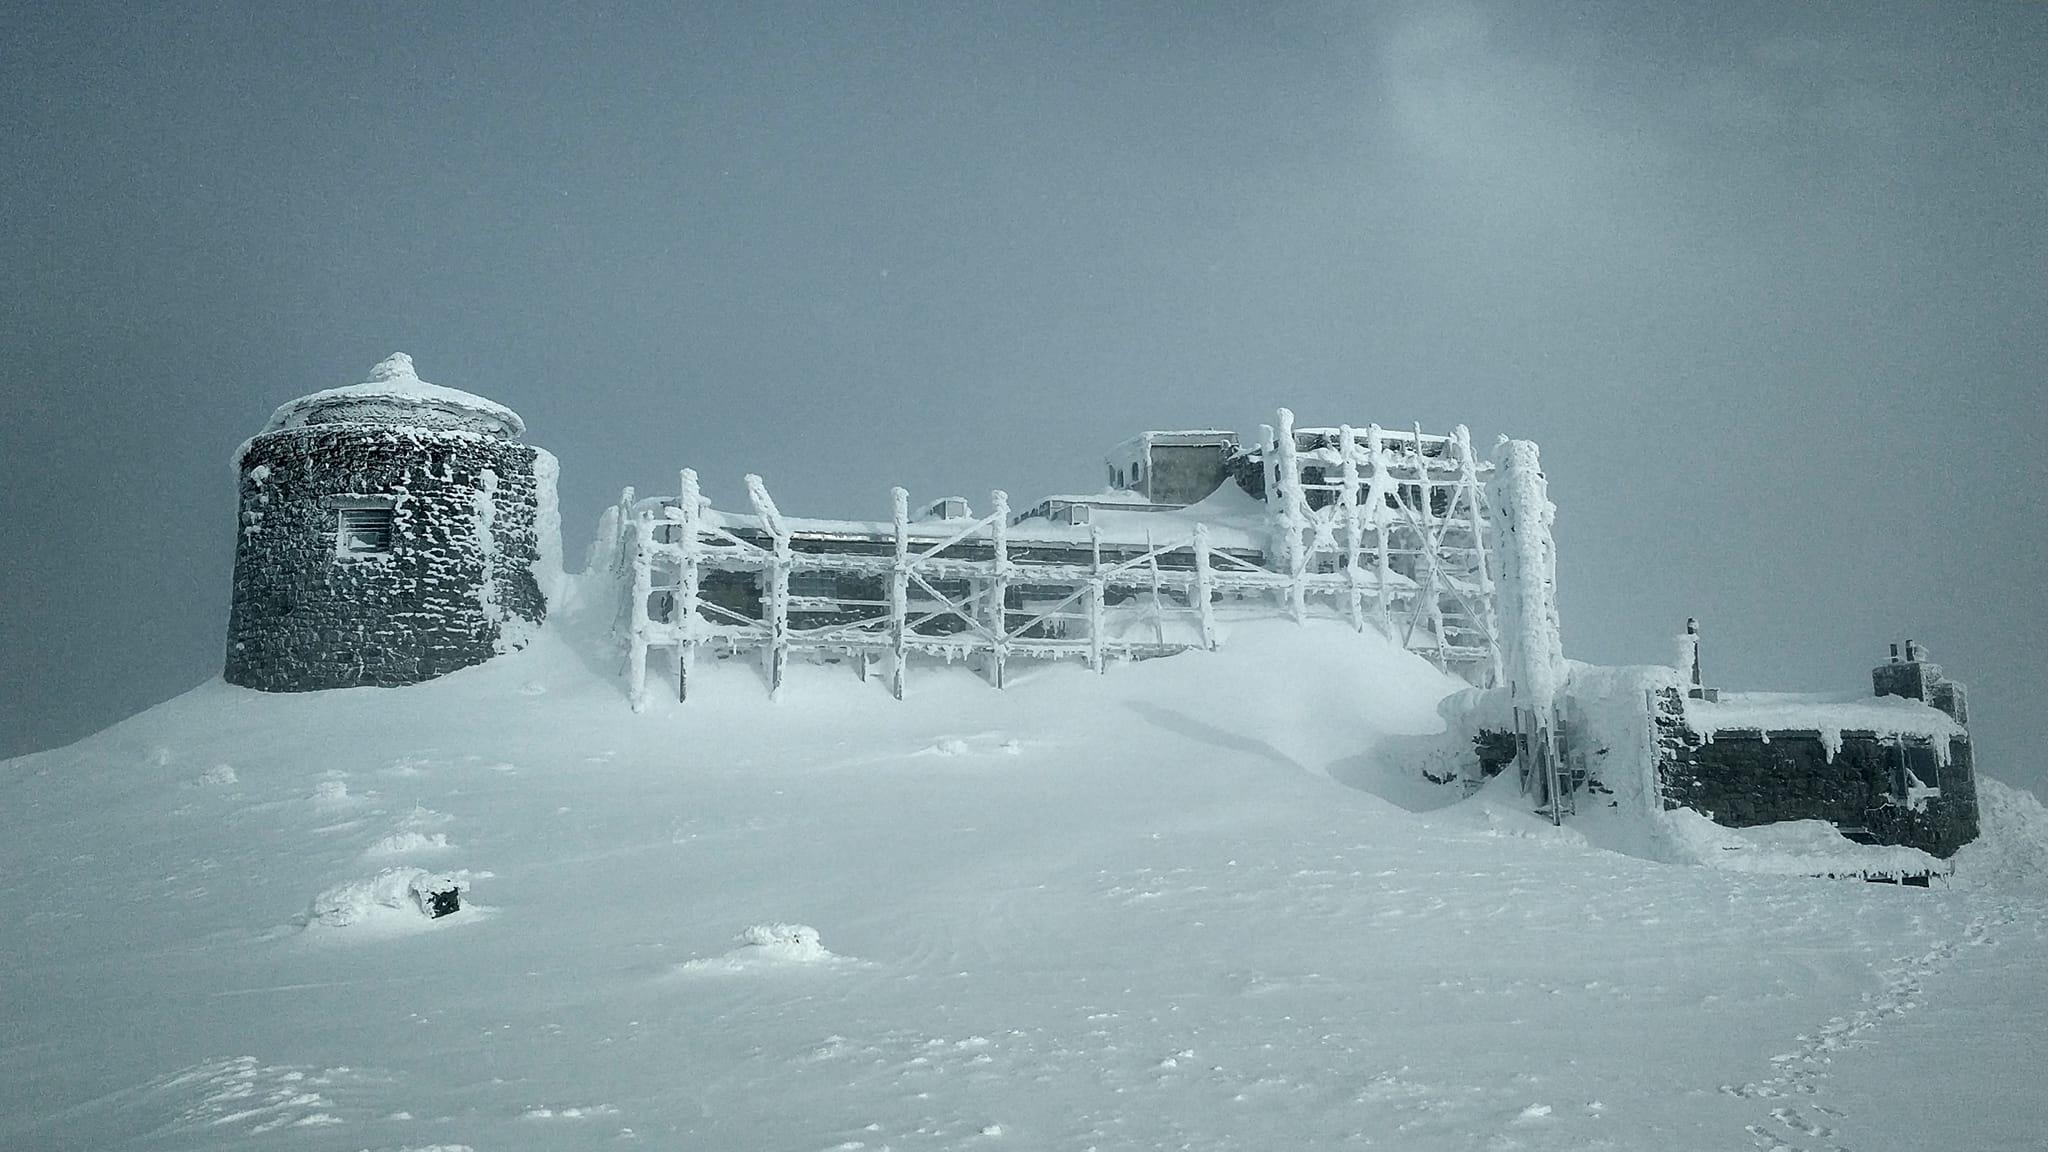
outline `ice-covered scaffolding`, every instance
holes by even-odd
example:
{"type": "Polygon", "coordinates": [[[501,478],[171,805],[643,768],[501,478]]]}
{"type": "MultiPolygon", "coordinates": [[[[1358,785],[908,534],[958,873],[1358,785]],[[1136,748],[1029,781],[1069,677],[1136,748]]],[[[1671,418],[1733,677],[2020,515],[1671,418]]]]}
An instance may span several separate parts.
{"type": "Polygon", "coordinates": [[[1427,435],[1417,425],[1410,430],[1295,427],[1293,412],[1282,408],[1278,428],[1261,428],[1263,489],[1272,514],[1275,562],[1291,575],[1289,611],[1298,619],[1307,614],[1313,597],[1337,607],[1358,628],[1369,622],[1403,645],[1484,687],[1499,680],[1501,653],[1488,548],[1490,510],[1486,483],[1494,466],[1475,457],[1467,429],[1459,425],[1451,435],[1427,435]]]}
{"type": "Polygon", "coordinates": [[[1161,505],[1124,491],[1089,500],[1088,517],[1041,515],[1055,500],[1013,519],[1005,493],[993,492],[987,515],[973,516],[957,498],[940,501],[915,518],[907,492],[894,489],[887,521],[816,520],[784,516],[759,477],[747,477],[748,512],[714,510],[686,469],[676,497],[634,500],[630,491],[607,519],[613,568],[619,580],[630,692],[637,708],[647,700],[649,663],[665,656],[679,698],[687,699],[692,669],[702,651],[759,653],[772,693],[780,690],[793,656],[851,663],[863,679],[879,668],[900,698],[914,656],[976,660],[999,687],[1013,658],[1084,660],[1090,667],[1217,646],[1219,616],[1335,614],[1361,630],[1372,627],[1479,686],[1498,682],[1501,666],[1488,555],[1490,462],[1476,460],[1463,427],[1453,435],[1293,428],[1292,413],[1280,411],[1281,433],[1252,454],[1219,440],[1237,479],[1191,505],[1161,505]]]}

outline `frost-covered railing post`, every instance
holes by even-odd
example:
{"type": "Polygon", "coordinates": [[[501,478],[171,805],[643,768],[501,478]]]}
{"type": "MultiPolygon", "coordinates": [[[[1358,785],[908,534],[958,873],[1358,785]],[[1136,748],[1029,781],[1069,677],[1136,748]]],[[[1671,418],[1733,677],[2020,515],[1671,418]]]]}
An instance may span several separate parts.
{"type": "Polygon", "coordinates": [[[1460,423],[1454,429],[1459,456],[1461,493],[1471,514],[1474,556],[1474,574],[1480,600],[1477,622],[1484,632],[1489,655],[1488,686],[1499,684],[1503,674],[1497,610],[1486,536],[1483,532],[1484,518],[1481,514],[1481,486],[1477,477],[1477,466],[1468,428],[1460,423]]]}
{"type": "Polygon", "coordinates": [[[908,492],[900,486],[891,488],[894,541],[894,559],[889,586],[890,636],[893,661],[890,676],[890,690],[895,699],[902,700],[905,696],[909,633],[908,619],[909,549],[908,520],[908,492]]]}
{"type": "Polygon", "coordinates": [[[1500,551],[1501,585],[1498,609],[1504,636],[1504,665],[1518,734],[1517,757],[1523,787],[1556,822],[1561,822],[1567,801],[1559,754],[1557,701],[1567,679],[1555,598],[1554,506],[1549,502],[1536,444],[1504,438],[1496,451],[1493,506],[1496,543],[1500,551]]]}
{"type": "Polygon", "coordinates": [[[1371,512],[1375,541],[1376,605],[1377,623],[1383,635],[1390,640],[1394,637],[1390,605],[1391,570],[1386,527],[1389,477],[1382,428],[1375,423],[1368,427],[1367,442],[1371,473],[1366,501],[1371,512]]]}
{"type": "Polygon", "coordinates": [[[987,613],[991,634],[991,656],[993,685],[1000,690],[1005,686],[1006,667],[1009,644],[1006,603],[1011,566],[1008,550],[1008,530],[1009,508],[1006,491],[994,489],[991,493],[992,516],[991,520],[992,570],[987,592],[987,613]]]}
{"type": "Polygon", "coordinates": [[[1278,409],[1279,426],[1274,436],[1279,458],[1274,474],[1280,485],[1277,515],[1279,522],[1278,536],[1285,570],[1290,576],[1287,605],[1290,616],[1298,623],[1306,619],[1306,574],[1308,550],[1304,536],[1308,530],[1307,513],[1301,487],[1300,467],[1294,431],[1294,413],[1285,407],[1278,409]]]}
{"type": "Polygon", "coordinates": [[[1354,431],[1348,423],[1339,428],[1339,447],[1341,462],[1341,510],[1343,519],[1344,535],[1347,615],[1354,631],[1364,631],[1362,580],[1360,565],[1359,482],[1354,431]]]}
{"type": "Polygon", "coordinates": [[[629,608],[628,661],[629,700],[634,712],[643,711],[646,705],[646,669],[650,627],[648,603],[651,596],[653,528],[652,514],[644,512],[632,518],[631,579],[629,608]]]}
{"type": "Polygon", "coordinates": [[[779,699],[787,665],[789,646],[789,580],[792,558],[789,531],[759,475],[748,474],[745,479],[750,501],[772,541],[772,551],[762,577],[763,606],[769,629],[766,657],[771,699],[779,699]]]}
{"type": "Polygon", "coordinates": [[[587,562],[590,571],[605,573],[615,608],[610,624],[610,633],[615,637],[626,636],[630,627],[630,614],[624,584],[628,579],[633,529],[630,511],[634,489],[630,485],[622,490],[620,501],[602,514],[587,562]]]}
{"type": "Polygon", "coordinates": [[[1194,593],[1197,602],[1200,630],[1203,649],[1212,651],[1217,648],[1218,642],[1212,600],[1212,581],[1210,561],[1210,535],[1206,524],[1198,523],[1194,527],[1193,546],[1196,577],[1194,593]]]}
{"type": "Polygon", "coordinates": [[[1150,584],[1150,603],[1155,642],[1161,645],[1165,644],[1165,632],[1160,570],[1157,559],[1157,550],[1149,524],[1145,532],[1145,552],[1150,584]]]}
{"type": "Polygon", "coordinates": [[[1090,522],[1091,572],[1086,598],[1087,622],[1089,637],[1088,661],[1091,669],[1100,674],[1106,670],[1104,658],[1105,597],[1106,591],[1102,559],[1100,527],[1090,522]]]}
{"type": "Polygon", "coordinates": [[[699,627],[700,566],[702,545],[699,532],[701,494],[697,474],[687,467],[680,472],[677,538],[676,546],[679,552],[679,578],[676,604],[672,620],[675,641],[673,661],[679,702],[687,700],[689,679],[695,664],[699,627]]]}
{"type": "Polygon", "coordinates": [[[1435,664],[1440,669],[1448,669],[1448,656],[1441,599],[1447,589],[1441,554],[1442,534],[1436,522],[1434,508],[1435,483],[1424,451],[1422,430],[1418,421],[1413,426],[1414,455],[1419,477],[1421,528],[1428,578],[1426,588],[1425,605],[1435,649],[1435,664]]]}

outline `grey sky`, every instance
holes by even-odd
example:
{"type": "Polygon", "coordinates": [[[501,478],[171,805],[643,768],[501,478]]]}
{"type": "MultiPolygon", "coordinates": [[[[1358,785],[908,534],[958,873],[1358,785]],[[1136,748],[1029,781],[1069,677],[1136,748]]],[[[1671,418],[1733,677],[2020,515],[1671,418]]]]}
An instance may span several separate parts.
{"type": "Polygon", "coordinates": [[[1710,677],[1731,687],[1855,688],[1889,640],[1914,635],[1972,689],[1981,765],[2009,779],[2042,781],[2048,454],[2048,4],[979,6],[621,7],[5,5],[0,22],[0,510],[11,543],[0,571],[0,754],[70,740],[219,671],[234,526],[229,454],[284,398],[353,380],[393,349],[413,353],[425,378],[502,400],[559,456],[570,555],[622,484],[666,488],[687,463],[723,504],[758,470],[791,513],[880,515],[892,483],[926,496],[1006,487],[1017,500],[1097,484],[1100,450],[1141,427],[1254,425],[1284,402],[1308,421],[1469,426],[1539,440],[1559,507],[1560,591],[1569,654],[1606,663],[1664,659],[1686,614],[1705,621],[1710,677]]]}

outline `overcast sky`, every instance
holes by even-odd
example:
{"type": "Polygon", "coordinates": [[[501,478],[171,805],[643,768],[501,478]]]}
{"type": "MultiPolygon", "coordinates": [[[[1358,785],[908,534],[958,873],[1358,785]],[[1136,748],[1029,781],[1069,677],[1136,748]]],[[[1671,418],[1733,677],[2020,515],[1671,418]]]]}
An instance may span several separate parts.
{"type": "Polygon", "coordinates": [[[63,743],[219,673],[235,527],[230,453],[285,398],[356,380],[391,350],[410,351],[425,378],[504,401],[559,458],[570,555],[623,484],[666,491],[685,464],[728,506],[758,470],[791,514],[881,516],[894,483],[921,497],[1005,487],[1016,501],[1099,484],[1101,451],[1144,427],[1252,427],[1286,403],[1308,423],[1453,424],[1540,441],[1559,514],[1560,592],[1568,654],[1596,662],[1664,661],[1687,614],[1704,620],[1709,678],[1731,688],[1858,689],[1891,639],[1918,638],[1972,690],[1980,765],[2011,780],[2048,779],[2042,592],[2048,565],[2048,3],[1794,4],[1757,4],[700,6],[0,5],[0,433],[0,755],[63,743]]]}

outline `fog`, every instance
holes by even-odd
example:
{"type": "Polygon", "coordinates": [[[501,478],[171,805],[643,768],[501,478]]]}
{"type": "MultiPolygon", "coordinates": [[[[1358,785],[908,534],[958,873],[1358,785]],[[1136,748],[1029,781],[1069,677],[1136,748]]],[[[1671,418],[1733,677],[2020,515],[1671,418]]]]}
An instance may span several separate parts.
{"type": "Polygon", "coordinates": [[[1730,688],[1813,690],[1863,687],[1889,641],[1917,638],[1970,690],[1980,768],[2044,788],[2048,437],[2048,4],[1698,5],[723,6],[523,12],[504,6],[6,6],[0,27],[0,510],[9,545],[0,573],[0,755],[65,743],[219,673],[234,536],[233,450],[286,398],[355,380],[392,350],[411,352],[425,378],[505,402],[559,458],[570,556],[624,484],[665,491],[691,465],[720,505],[738,504],[742,472],[761,472],[789,514],[880,516],[897,483],[919,497],[1007,489],[1015,501],[1099,484],[1101,451],[1142,428],[1254,426],[1284,403],[1312,424],[1455,425],[1539,441],[1556,505],[1566,652],[1592,662],[1665,661],[1688,614],[1702,619],[1709,680],[1730,688]]]}

